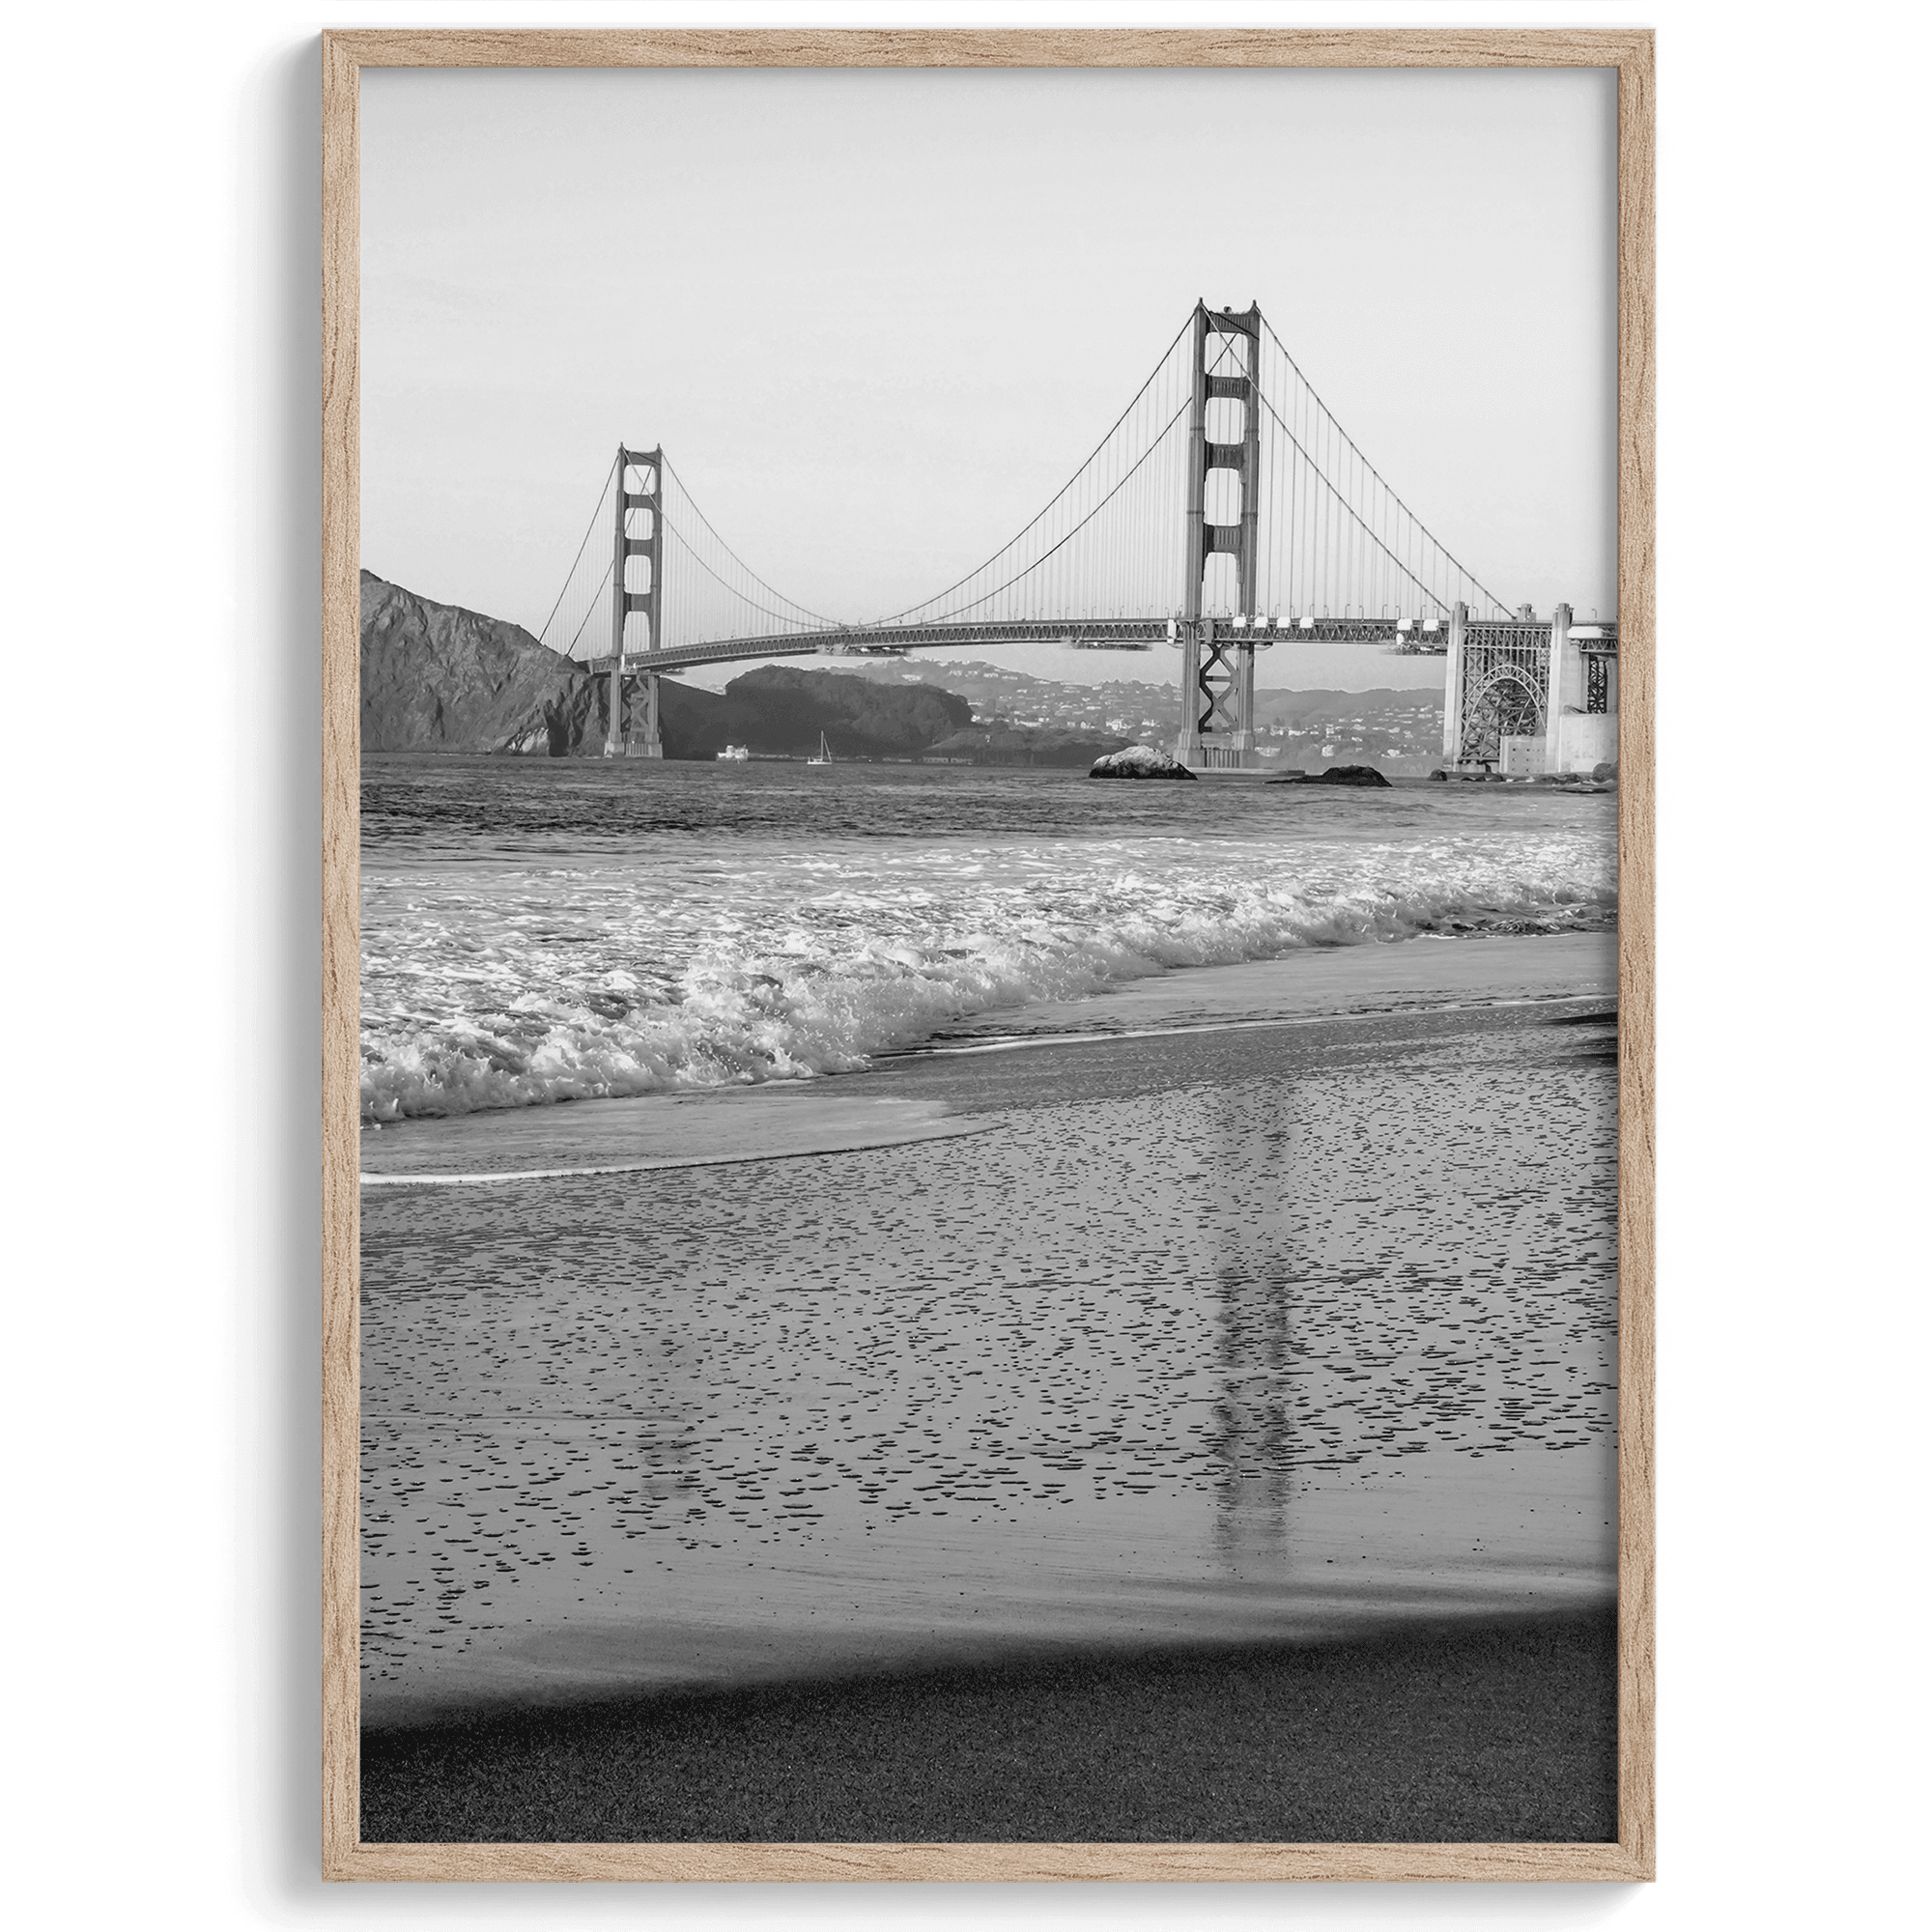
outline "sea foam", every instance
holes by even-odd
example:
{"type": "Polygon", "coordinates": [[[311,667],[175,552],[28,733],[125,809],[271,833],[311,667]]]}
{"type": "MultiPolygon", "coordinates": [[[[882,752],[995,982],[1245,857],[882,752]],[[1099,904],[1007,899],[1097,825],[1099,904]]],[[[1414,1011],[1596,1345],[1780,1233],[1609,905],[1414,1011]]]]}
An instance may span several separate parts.
{"type": "Polygon", "coordinates": [[[764,840],[707,838],[573,866],[398,864],[364,868],[363,1122],[809,1077],[862,1067],[875,1055],[917,1045],[969,1015],[1084,996],[1165,971],[1268,959],[1304,948],[1397,942],[1416,935],[1579,929],[1615,920],[1615,843],[1605,828],[1578,824],[1385,844],[1348,839],[1141,838],[831,843],[807,852],[764,840]]]}

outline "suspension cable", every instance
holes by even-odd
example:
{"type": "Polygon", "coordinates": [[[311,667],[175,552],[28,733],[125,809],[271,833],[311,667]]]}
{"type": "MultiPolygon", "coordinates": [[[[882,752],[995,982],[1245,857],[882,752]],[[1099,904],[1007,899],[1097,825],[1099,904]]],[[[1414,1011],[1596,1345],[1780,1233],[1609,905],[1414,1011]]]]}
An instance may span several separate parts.
{"type": "Polygon", "coordinates": [[[1130,403],[1065,483],[1028,525],[972,570],[940,591],[890,616],[869,620],[867,628],[895,623],[945,598],[997,562],[999,558],[1027,536],[1078,482],[1094,461],[1121,428],[1164,369],[1174,350],[1192,324],[1193,311],[1157,360],[1152,371],[1130,403]]]}
{"type": "MultiPolygon", "coordinates": [[[[1092,522],[1156,450],[1191,405],[1191,399],[1180,406],[1142,455],[1120,480],[1081,521],[1046,552],[1004,583],[958,609],[964,611],[973,610],[1020,581],[1038,568],[1092,522]]],[[[924,608],[917,605],[912,610],[924,608]]]]}
{"type": "MultiPolygon", "coordinates": [[[[1362,532],[1416,587],[1429,601],[1442,607],[1444,601],[1435,591],[1409,573],[1379,537],[1362,519],[1341,491],[1331,482],[1284,422],[1271,402],[1264,396],[1263,403],[1283,434],[1307,462],[1332,497],[1362,532]]],[[[1493,594],[1484,590],[1494,602],[1493,594]]],[[[1478,582],[1471,576],[1470,582],[1478,582]]]]}
{"type": "MultiPolygon", "coordinates": [[[[1315,389],[1272,327],[1264,316],[1263,326],[1298,381],[1321,409],[1342,440],[1393,499],[1401,510],[1423,529],[1436,549],[1473,584],[1501,611],[1508,607],[1433,535],[1422,522],[1386,481],[1352,441],[1324,401],[1315,389]]],[[[1270,414],[1275,413],[1270,403],[1270,414]]],[[[1336,487],[1330,482],[1330,490],[1336,487]]],[[[1277,413],[1277,423],[1281,420],[1277,413]]]]}
{"type": "Polygon", "coordinates": [[[597,588],[592,594],[583,615],[563,653],[566,656],[574,656],[576,645],[590,618],[597,613],[605,586],[611,582],[612,566],[607,564],[597,588]]]}
{"type": "MultiPolygon", "coordinates": [[[[569,590],[570,584],[603,512],[603,500],[611,479],[611,471],[607,470],[590,522],[556,600],[537,635],[540,640],[547,633],[569,590]]],[[[613,458],[612,470],[617,467],[617,459],[613,458]]],[[[580,623],[579,635],[582,627],[580,623]]]]}
{"type": "MultiPolygon", "coordinates": [[[[660,458],[668,474],[675,478],[685,498],[706,530],[731,559],[753,582],[781,602],[791,605],[794,609],[829,627],[841,628],[841,621],[811,610],[795,600],[765,580],[749,566],[744,561],[719,534],[704,514],[682,477],[660,452],[660,458]]],[[[696,553],[687,542],[684,548],[696,557],[696,553]]],[[[724,580],[719,577],[718,582],[724,583],[724,580]]],[[[668,518],[667,526],[670,526],[668,518]]],[[[727,591],[732,586],[726,585],[727,591]]]]}
{"type": "MultiPolygon", "coordinates": [[[[665,530],[694,562],[724,589],[728,595],[752,609],[772,616],[781,623],[797,624],[794,616],[760,604],[720,576],[683,537],[668,519],[665,530]]],[[[794,610],[818,618],[823,627],[836,631],[855,628],[807,611],[805,606],[793,604],[794,610]]],[[[788,603],[792,602],[748,570],[747,574],[775,596],[788,603]]],[[[811,634],[807,627],[800,626],[796,635],[807,636],[811,634]]]]}

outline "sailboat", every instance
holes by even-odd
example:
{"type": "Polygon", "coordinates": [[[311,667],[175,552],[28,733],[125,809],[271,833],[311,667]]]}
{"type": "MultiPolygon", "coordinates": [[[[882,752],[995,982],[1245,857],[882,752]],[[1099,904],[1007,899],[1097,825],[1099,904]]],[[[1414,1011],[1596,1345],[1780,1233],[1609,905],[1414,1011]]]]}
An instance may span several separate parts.
{"type": "Polygon", "coordinates": [[[821,730],[818,753],[807,760],[808,766],[817,766],[830,765],[833,761],[825,732],[821,730]]]}

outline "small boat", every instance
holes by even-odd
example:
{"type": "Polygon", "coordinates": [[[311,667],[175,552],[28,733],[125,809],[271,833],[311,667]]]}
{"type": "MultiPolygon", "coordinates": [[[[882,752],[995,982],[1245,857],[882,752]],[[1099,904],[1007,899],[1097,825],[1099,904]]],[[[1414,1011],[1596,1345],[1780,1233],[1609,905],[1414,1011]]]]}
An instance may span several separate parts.
{"type": "Polygon", "coordinates": [[[816,766],[831,765],[833,759],[825,733],[821,730],[819,750],[817,755],[810,757],[807,761],[809,766],[816,766]]]}
{"type": "Polygon", "coordinates": [[[748,761],[750,755],[748,747],[727,744],[716,756],[718,761],[741,762],[748,761]]]}

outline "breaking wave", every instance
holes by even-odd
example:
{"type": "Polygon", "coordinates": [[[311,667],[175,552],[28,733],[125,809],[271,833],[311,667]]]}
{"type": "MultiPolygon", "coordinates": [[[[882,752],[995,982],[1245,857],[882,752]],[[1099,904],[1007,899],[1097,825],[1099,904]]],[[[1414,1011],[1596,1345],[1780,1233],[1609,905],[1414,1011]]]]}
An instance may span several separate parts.
{"type": "Polygon", "coordinates": [[[365,876],[361,1116],[366,1123],[580,1099],[802,1078],[861,1067],[874,1055],[922,1043],[966,1016],[1083,996],[1170,970],[1268,959],[1304,948],[1396,942],[1419,935],[1569,930],[1615,920],[1614,840],[1575,827],[1403,845],[1141,838],[947,843],[889,851],[859,842],[817,853],[721,838],[630,862],[566,867],[419,865],[365,876]]]}

